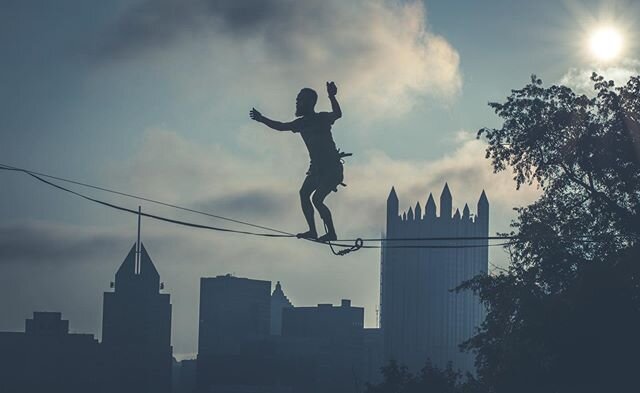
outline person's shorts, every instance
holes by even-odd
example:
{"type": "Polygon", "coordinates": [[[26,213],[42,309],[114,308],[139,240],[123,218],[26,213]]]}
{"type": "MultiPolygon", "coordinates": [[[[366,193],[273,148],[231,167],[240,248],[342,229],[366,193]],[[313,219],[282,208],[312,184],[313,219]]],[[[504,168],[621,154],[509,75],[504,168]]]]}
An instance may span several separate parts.
{"type": "Polygon", "coordinates": [[[340,161],[334,164],[324,165],[311,165],[307,173],[308,177],[314,180],[317,189],[320,188],[327,188],[337,192],[337,187],[344,181],[343,165],[340,161]]]}

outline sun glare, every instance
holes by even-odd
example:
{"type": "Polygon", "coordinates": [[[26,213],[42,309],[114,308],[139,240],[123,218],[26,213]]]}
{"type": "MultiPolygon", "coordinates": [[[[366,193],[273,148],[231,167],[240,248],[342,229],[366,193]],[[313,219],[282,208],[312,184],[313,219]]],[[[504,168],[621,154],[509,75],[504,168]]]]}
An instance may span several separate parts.
{"type": "Polygon", "coordinates": [[[602,61],[609,61],[613,60],[619,56],[622,50],[623,44],[623,37],[617,30],[611,27],[604,27],[597,30],[592,33],[589,42],[590,50],[593,56],[602,61]]]}

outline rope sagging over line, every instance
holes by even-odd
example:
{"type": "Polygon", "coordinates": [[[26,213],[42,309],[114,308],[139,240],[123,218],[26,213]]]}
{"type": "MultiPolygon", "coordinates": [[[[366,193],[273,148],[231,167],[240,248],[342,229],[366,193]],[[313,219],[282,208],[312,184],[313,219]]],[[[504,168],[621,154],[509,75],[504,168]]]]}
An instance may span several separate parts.
{"type": "MultiPolygon", "coordinates": [[[[295,234],[274,228],[243,221],[160,201],[77,181],[0,163],[0,170],[12,171],[24,173],[47,185],[95,203],[117,210],[165,222],[188,227],[252,236],[271,238],[296,238],[295,234]],[[172,208],[268,231],[273,233],[247,231],[195,223],[142,212],[92,197],[85,195],[44,178],[56,180],[126,197],[148,202],[172,208]]],[[[337,256],[343,256],[361,249],[400,248],[410,249],[415,248],[428,248],[445,249],[497,247],[506,246],[521,241],[517,236],[490,236],[486,237],[434,237],[400,238],[368,238],[340,239],[330,242],[321,242],[314,239],[304,239],[312,242],[329,246],[333,254],[337,256]],[[507,240],[507,242],[478,245],[444,244],[429,244],[411,245],[383,244],[383,242],[424,241],[460,241],[463,240],[507,240]],[[380,245],[365,245],[364,242],[380,242],[380,245]],[[343,248],[336,251],[334,247],[343,248]]],[[[598,242],[588,236],[577,236],[567,240],[583,242],[598,242]]]]}
{"type": "MultiPolygon", "coordinates": [[[[0,169],[25,173],[43,183],[60,190],[66,192],[95,203],[121,211],[165,222],[194,228],[261,237],[276,238],[297,238],[294,234],[276,229],[257,225],[193,210],[150,199],[138,197],[131,194],[124,193],[67,179],[59,178],[59,180],[99,190],[133,198],[140,199],[159,204],[210,216],[238,223],[272,231],[278,233],[262,233],[238,230],[194,223],[160,216],[138,211],[88,196],[45,179],[43,177],[55,178],[54,176],[38,173],[21,168],[0,164],[0,169]]],[[[334,243],[333,246],[343,247],[346,248],[333,254],[342,256],[361,248],[363,242],[360,242],[360,246],[356,245],[352,246],[347,244],[334,243]]],[[[315,243],[326,244],[313,239],[305,239],[315,243]]]]}
{"type": "Polygon", "coordinates": [[[22,172],[31,175],[35,175],[68,183],[109,193],[152,203],[163,206],[206,216],[256,228],[288,235],[293,235],[293,234],[264,226],[246,222],[214,214],[193,209],[149,198],[102,187],[89,184],[40,172],[17,167],[0,163],[0,169],[10,170],[22,172]]]}

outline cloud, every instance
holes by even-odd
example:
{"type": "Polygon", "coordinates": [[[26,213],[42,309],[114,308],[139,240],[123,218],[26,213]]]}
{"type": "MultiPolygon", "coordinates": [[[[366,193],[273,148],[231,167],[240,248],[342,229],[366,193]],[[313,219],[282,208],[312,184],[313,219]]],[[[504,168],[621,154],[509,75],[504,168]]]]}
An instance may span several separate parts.
{"type": "Polygon", "coordinates": [[[458,54],[445,38],[430,31],[426,24],[426,13],[423,3],[418,1],[355,0],[347,2],[340,0],[255,0],[238,2],[230,0],[163,0],[144,2],[126,11],[104,36],[97,56],[103,60],[135,59],[150,54],[168,54],[165,60],[175,74],[176,66],[185,68],[185,74],[197,76],[190,89],[205,84],[210,92],[212,87],[230,84],[237,90],[258,86],[270,94],[263,101],[268,102],[281,92],[298,89],[315,81],[320,89],[324,80],[337,80],[345,100],[358,103],[361,111],[373,115],[390,115],[403,113],[410,109],[417,97],[432,96],[449,100],[458,93],[462,85],[458,54]]]}
{"type": "Polygon", "coordinates": [[[462,209],[465,203],[469,204],[472,213],[476,212],[476,204],[482,190],[486,190],[492,209],[492,231],[506,230],[513,215],[511,211],[513,207],[525,205],[536,199],[540,192],[533,187],[527,187],[517,192],[510,172],[494,174],[489,162],[484,159],[485,143],[471,138],[459,141],[456,150],[436,160],[404,160],[394,159],[379,151],[369,151],[365,162],[354,166],[348,173],[352,179],[349,185],[358,193],[344,202],[343,214],[347,214],[345,210],[357,211],[357,221],[364,224],[358,230],[367,231],[383,227],[385,218],[383,214],[386,198],[392,185],[399,194],[401,210],[406,210],[419,202],[424,209],[429,193],[433,193],[436,202],[446,181],[449,185],[453,196],[454,208],[462,209]]]}
{"type": "MultiPolygon", "coordinates": [[[[113,166],[109,171],[113,182],[128,190],[139,188],[139,192],[159,199],[199,208],[221,215],[252,221],[265,225],[271,224],[279,229],[291,232],[304,229],[304,221],[299,209],[298,190],[304,176],[307,161],[303,151],[294,156],[295,146],[282,144],[244,154],[240,152],[233,153],[219,145],[204,145],[192,143],[170,130],[148,130],[133,159],[113,166]]],[[[461,209],[468,202],[473,213],[481,191],[485,189],[498,218],[496,230],[506,230],[512,207],[528,204],[538,197],[539,191],[532,186],[516,192],[511,173],[507,171],[494,175],[489,161],[484,158],[486,144],[461,130],[456,136],[456,149],[436,160],[395,159],[378,150],[365,151],[359,161],[345,163],[345,182],[348,186],[329,196],[326,202],[333,211],[342,234],[352,237],[358,235],[375,235],[384,227],[386,198],[391,187],[395,185],[405,209],[419,201],[423,206],[430,191],[437,200],[444,183],[448,182],[454,196],[454,206],[461,209]]],[[[266,143],[256,143],[264,147],[266,143]]]]}
{"type": "Polygon", "coordinates": [[[130,241],[111,231],[55,224],[39,221],[23,221],[0,226],[0,264],[15,264],[20,263],[61,265],[62,264],[74,264],[80,261],[94,261],[102,259],[112,254],[113,250],[130,241]]]}
{"type": "Polygon", "coordinates": [[[622,86],[626,84],[631,77],[640,74],[640,60],[630,59],[622,61],[619,65],[604,67],[599,67],[595,69],[590,69],[572,68],[561,78],[559,83],[567,86],[571,88],[577,93],[592,96],[596,94],[593,87],[594,84],[591,78],[592,73],[595,72],[603,77],[607,80],[613,80],[616,86],[622,86]]]}
{"type": "Polygon", "coordinates": [[[212,199],[201,202],[195,204],[198,209],[212,211],[220,211],[227,212],[231,215],[239,215],[237,214],[249,215],[253,217],[277,218],[286,212],[292,201],[290,196],[276,190],[262,189],[249,189],[239,193],[232,193],[212,199]]]}

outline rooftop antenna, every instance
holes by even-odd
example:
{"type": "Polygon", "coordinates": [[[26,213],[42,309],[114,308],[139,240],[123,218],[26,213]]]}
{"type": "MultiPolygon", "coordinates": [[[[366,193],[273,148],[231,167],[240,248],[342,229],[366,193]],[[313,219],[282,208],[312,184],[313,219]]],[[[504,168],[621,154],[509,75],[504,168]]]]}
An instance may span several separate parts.
{"type": "Polygon", "coordinates": [[[136,254],[136,266],[137,274],[140,274],[141,251],[141,243],[140,239],[141,235],[141,206],[139,206],[138,209],[138,222],[137,233],[136,254]]]}

